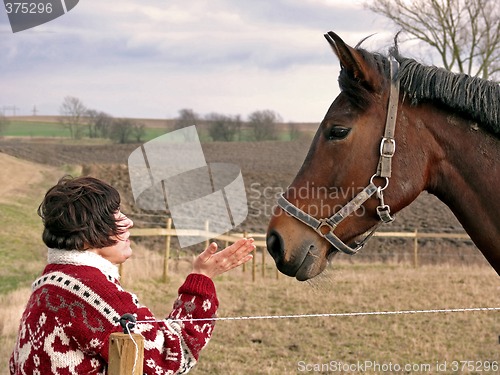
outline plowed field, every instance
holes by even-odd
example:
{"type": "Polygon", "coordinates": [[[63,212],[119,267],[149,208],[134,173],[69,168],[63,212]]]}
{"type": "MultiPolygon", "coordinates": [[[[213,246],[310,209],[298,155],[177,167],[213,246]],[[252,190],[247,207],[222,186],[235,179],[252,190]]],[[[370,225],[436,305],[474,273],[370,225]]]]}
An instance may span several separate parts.
{"type": "MultiPolygon", "coordinates": [[[[255,232],[265,232],[276,194],[282,192],[293,179],[302,163],[309,147],[310,140],[290,142],[235,142],[231,143],[219,142],[206,143],[202,145],[207,162],[223,162],[236,164],[241,168],[249,202],[249,214],[247,220],[237,229],[255,232]]],[[[131,192],[127,166],[128,156],[139,144],[119,145],[80,145],[60,144],[53,141],[25,141],[0,139],[0,152],[12,155],[22,159],[55,166],[68,165],[83,165],[83,173],[90,174],[108,181],[119,189],[124,201],[123,205],[133,217],[136,227],[151,226],[155,223],[165,223],[164,216],[141,212],[135,208],[131,192]]],[[[458,233],[463,232],[462,227],[447,207],[431,194],[423,193],[418,199],[398,214],[394,222],[383,227],[383,231],[408,231],[458,233]]],[[[423,261],[431,263],[446,261],[485,262],[471,241],[457,240],[434,240],[420,239],[419,246],[423,261]]],[[[413,245],[411,240],[378,238],[371,240],[361,256],[371,256],[378,260],[398,261],[411,259],[413,245]]]]}

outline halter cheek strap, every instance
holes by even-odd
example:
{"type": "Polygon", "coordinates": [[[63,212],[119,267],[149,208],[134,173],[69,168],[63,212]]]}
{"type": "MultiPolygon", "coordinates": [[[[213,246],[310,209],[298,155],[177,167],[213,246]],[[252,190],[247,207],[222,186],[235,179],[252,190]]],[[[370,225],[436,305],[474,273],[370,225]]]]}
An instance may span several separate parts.
{"type": "Polygon", "coordinates": [[[390,61],[390,68],[391,80],[390,93],[387,114],[384,135],[381,141],[380,148],[380,155],[376,175],[383,178],[390,178],[392,171],[391,164],[392,166],[392,158],[394,155],[396,149],[396,145],[394,137],[397,114],[397,111],[399,99],[399,91],[400,87],[396,77],[399,70],[399,63],[391,56],[390,61]]]}
{"type": "Polygon", "coordinates": [[[390,214],[390,207],[384,203],[383,191],[387,188],[392,170],[392,160],[396,147],[394,136],[399,96],[399,84],[397,81],[397,74],[399,67],[398,62],[391,56],[389,61],[390,67],[391,86],[384,134],[380,146],[380,153],[377,171],[370,179],[369,185],[367,186],[350,201],[332,216],[328,218],[316,219],[290,202],[281,194],[276,203],[286,212],[298,220],[316,231],[319,235],[327,240],[336,250],[352,255],[358,252],[375,232],[382,223],[387,223],[395,220],[390,214]],[[380,204],[376,209],[377,214],[381,220],[362,241],[351,246],[347,245],[334,234],[334,231],[340,222],[356,211],[369,199],[375,195],[379,199],[380,204]],[[373,180],[377,177],[383,178],[386,180],[384,187],[376,186],[373,180]]]}
{"type": "Polygon", "coordinates": [[[391,56],[389,60],[390,66],[391,85],[384,135],[381,141],[379,152],[380,152],[379,161],[376,174],[371,178],[370,183],[376,177],[385,178],[386,182],[385,186],[377,190],[377,196],[380,201],[380,205],[376,208],[379,218],[385,223],[391,222],[395,219],[390,214],[390,208],[384,201],[383,190],[387,189],[392,172],[392,159],[395,153],[396,147],[396,143],[394,138],[398,107],[400,86],[397,80],[397,74],[399,70],[399,63],[391,56]]]}

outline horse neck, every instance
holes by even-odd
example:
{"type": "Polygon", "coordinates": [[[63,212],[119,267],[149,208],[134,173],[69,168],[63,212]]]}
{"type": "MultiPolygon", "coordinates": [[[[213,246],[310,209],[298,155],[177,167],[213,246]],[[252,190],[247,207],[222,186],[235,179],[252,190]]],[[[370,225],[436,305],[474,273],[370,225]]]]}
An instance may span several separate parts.
{"type": "MultiPolygon", "coordinates": [[[[475,123],[450,114],[434,110],[432,116],[422,117],[425,127],[430,133],[432,138],[428,144],[432,150],[428,150],[430,157],[428,161],[429,178],[427,190],[434,194],[450,208],[471,238],[500,275],[500,199],[498,199],[498,184],[500,180],[500,141],[492,135],[479,128],[475,123]]],[[[428,112],[429,108],[424,109],[428,112]]]]}

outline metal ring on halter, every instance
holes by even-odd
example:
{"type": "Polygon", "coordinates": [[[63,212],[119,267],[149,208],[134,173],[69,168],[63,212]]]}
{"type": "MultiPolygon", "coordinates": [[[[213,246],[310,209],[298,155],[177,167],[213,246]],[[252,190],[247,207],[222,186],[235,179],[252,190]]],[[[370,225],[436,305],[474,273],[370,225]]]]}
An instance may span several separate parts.
{"type": "Polygon", "coordinates": [[[324,219],[319,219],[319,224],[316,229],[316,230],[320,235],[324,237],[325,236],[329,233],[334,231],[335,227],[329,221],[329,219],[328,219],[322,218],[324,219]],[[324,229],[327,229],[325,232],[324,229]]]}
{"type": "Polygon", "coordinates": [[[381,190],[379,191],[383,191],[384,190],[388,187],[389,183],[389,178],[387,177],[381,177],[376,174],[374,174],[370,179],[370,183],[375,185],[373,181],[374,178],[377,177],[381,178],[385,178],[385,184],[383,187],[379,187],[377,188],[381,190]]]}

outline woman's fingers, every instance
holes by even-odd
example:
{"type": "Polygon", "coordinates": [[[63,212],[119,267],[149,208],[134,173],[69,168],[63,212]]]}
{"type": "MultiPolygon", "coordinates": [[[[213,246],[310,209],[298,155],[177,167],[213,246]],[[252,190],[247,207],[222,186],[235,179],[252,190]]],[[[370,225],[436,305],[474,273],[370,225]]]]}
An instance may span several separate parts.
{"type": "Polygon", "coordinates": [[[205,262],[209,260],[217,251],[218,247],[217,243],[213,242],[200,254],[199,253],[199,257],[202,262],[205,262]]]}
{"type": "Polygon", "coordinates": [[[242,264],[248,261],[253,258],[252,253],[255,249],[254,241],[252,237],[251,239],[243,239],[238,241],[232,245],[227,248],[223,250],[219,253],[227,262],[226,263],[227,271],[242,264]],[[223,253],[227,251],[227,255],[223,253]]]}
{"type": "Polygon", "coordinates": [[[237,241],[220,252],[224,257],[239,257],[244,256],[248,251],[252,251],[255,249],[254,240],[253,238],[248,239],[244,238],[237,241]]]}
{"type": "Polygon", "coordinates": [[[252,259],[252,253],[255,249],[253,237],[248,239],[244,238],[239,240],[217,253],[217,246],[215,243],[211,243],[194,261],[193,266],[193,272],[203,274],[209,277],[213,277],[219,275],[244,263],[252,259]]]}

